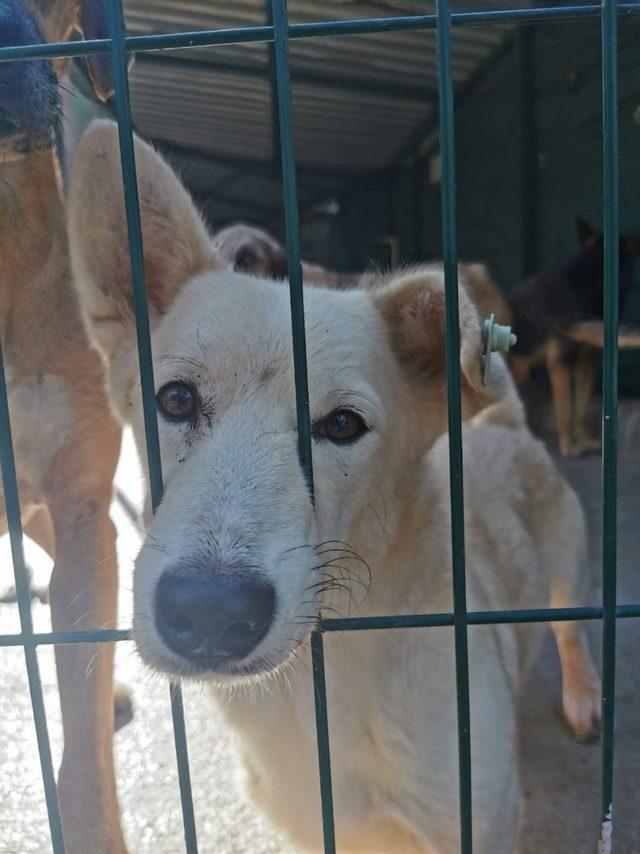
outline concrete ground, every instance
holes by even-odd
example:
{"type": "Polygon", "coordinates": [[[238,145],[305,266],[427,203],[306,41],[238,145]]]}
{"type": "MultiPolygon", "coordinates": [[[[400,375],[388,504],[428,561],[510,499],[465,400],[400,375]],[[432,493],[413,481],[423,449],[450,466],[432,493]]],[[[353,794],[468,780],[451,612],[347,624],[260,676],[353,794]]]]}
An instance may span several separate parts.
{"type": "MultiPolygon", "coordinates": [[[[549,634],[527,682],[521,710],[523,786],[525,797],[521,854],[580,854],[594,851],[599,824],[599,745],[577,745],[568,735],[559,716],[560,684],[557,656],[549,634]]],[[[125,830],[132,854],[177,854],[184,849],[167,684],[144,673],[129,643],[118,644],[117,677],[132,687],[135,710],[133,721],[116,735],[116,763],[125,830]]],[[[185,696],[193,788],[201,853],[210,854],[264,854],[292,851],[256,813],[235,786],[232,746],[212,704],[201,690],[187,686],[185,696]]],[[[38,854],[51,851],[27,686],[21,649],[0,649],[0,854],[38,854]]],[[[636,662],[640,628],[636,620],[619,621],[617,690],[615,854],[640,853],[640,820],[637,770],[640,760],[640,677],[636,662]]],[[[638,412],[623,413],[620,476],[620,533],[619,602],[640,602],[640,529],[637,510],[640,494],[640,466],[638,412]]],[[[600,600],[600,460],[593,457],[561,464],[563,470],[580,495],[588,515],[590,536],[589,568],[593,581],[589,602],[600,600]]],[[[129,625],[132,560],[138,546],[138,534],[116,504],[112,512],[118,527],[121,574],[121,625],[129,625]]],[[[52,649],[40,649],[40,659],[55,763],[59,761],[61,744],[60,720],[52,649]]],[[[127,441],[118,475],[119,482],[134,501],[139,500],[140,481],[131,446],[127,441]]],[[[19,630],[16,604],[0,604],[0,633],[19,630]]],[[[27,551],[38,582],[46,582],[50,563],[35,546],[27,551]]],[[[0,542],[0,589],[10,582],[10,559],[6,542],[0,542]]],[[[35,600],[33,608],[36,631],[50,629],[48,607],[35,600]]],[[[593,650],[598,657],[600,624],[590,626],[593,650]]]]}

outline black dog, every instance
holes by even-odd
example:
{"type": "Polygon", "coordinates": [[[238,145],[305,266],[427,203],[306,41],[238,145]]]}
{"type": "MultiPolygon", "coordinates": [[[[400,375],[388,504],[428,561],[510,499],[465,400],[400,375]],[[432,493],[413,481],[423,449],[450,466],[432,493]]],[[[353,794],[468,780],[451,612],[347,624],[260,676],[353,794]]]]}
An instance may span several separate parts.
{"type": "MultiPolygon", "coordinates": [[[[518,341],[511,356],[510,364],[517,381],[522,384],[536,365],[546,364],[550,378],[561,453],[567,456],[576,456],[600,447],[600,441],[588,434],[587,420],[595,363],[603,343],[603,325],[604,237],[581,218],[575,218],[581,250],[561,265],[523,281],[509,295],[509,304],[518,341]]],[[[620,306],[624,305],[632,287],[635,260],[640,251],[640,235],[619,237],[619,284],[620,306]]],[[[620,347],[640,347],[640,330],[621,329],[618,342],[620,347]]]]}
{"type": "MultiPolygon", "coordinates": [[[[61,120],[59,82],[69,60],[24,59],[0,63],[0,140],[11,138],[11,146],[18,151],[52,147],[56,144],[61,120]]],[[[44,3],[25,0],[3,0],[0,4],[0,47],[39,44],[49,41],[66,40],[73,31],[84,34],[87,39],[104,38],[107,34],[102,0],[56,0],[44,3]]],[[[104,102],[111,94],[107,56],[96,54],[84,60],[97,97],[104,102]]]]}

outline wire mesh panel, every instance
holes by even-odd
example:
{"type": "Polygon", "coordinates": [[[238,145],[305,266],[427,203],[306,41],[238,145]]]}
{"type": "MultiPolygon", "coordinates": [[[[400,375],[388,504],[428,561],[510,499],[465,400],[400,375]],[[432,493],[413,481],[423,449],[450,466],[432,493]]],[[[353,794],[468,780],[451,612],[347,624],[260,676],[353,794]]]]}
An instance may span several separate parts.
{"type": "MultiPolygon", "coordinates": [[[[602,4],[536,6],[532,8],[505,8],[455,12],[446,0],[438,0],[435,13],[288,25],[286,0],[272,0],[271,23],[246,28],[125,37],[122,0],[105,0],[110,38],[61,44],[8,46],[0,49],[0,62],[31,58],[68,57],[107,52],[115,90],[132,281],[152,508],[159,506],[163,491],[141,229],[126,61],[130,53],[180,47],[269,42],[274,43],[273,84],[277,109],[289,278],[299,457],[312,501],[314,492],[295,161],[293,146],[288,48],[289,40],[436,29],[443,236],[446,313],[446,343],[453,594],[452,613],[321,619],[311,638],[324,845],[326,853],[336,851],[331,781],[330,734],[324,662],[323,632],[386,630],[453,626],[455,637],[461,852],[472,852],[471,747],[473,732],[469,700],[468,626],[572,620],[603,620],[602,851],[606,849],[613,807],[613,765],[616,619],[640,616],[640,605],[616,605],[618,234],[617,33],[618,15],[640,11],[640,3],[602,0],[602,4]],[[602,71],[604,226],[605,246],[603,412],[603,606],[519,611],[468,612],[466,607],[462,445],[457,268],[454,96],[451,68],[451,28],[473,24],[601,17],[602,71]]],[[[31,619],[29,582],[22,551],[22,531],[5,380],[0,350],[0,458],[20,615],[21,633],[0,636],[0,646],[23,646],[53,849],[60,854],[64,848],[37,656],[37,645],[130,640],[128,629],[35,634],[31,619]]],[[[172,684],[170,691],[186,851],[198,851],[181,690],[172,684]]]]}

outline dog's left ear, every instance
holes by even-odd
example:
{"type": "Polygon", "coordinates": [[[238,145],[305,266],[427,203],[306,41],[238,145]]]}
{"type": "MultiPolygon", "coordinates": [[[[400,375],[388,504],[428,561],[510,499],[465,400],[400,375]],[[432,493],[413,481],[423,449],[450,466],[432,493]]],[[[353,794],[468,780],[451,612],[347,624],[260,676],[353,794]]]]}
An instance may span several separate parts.
{"type": "MultiPolygon", "coordinates": [[[[88,331],[107,361],[113,360],[124,342],[135,338],[135,326],[125,210],[117,124],[102,120],[92,123],[80,142],[71,172],[67,209],[70,253],[75,282],[88,331]]],[[[170,167],[152,147],[135,136],[134,141],[148,306],[152,327],[167,312],[176,296],[189,279],[205,271],[223,268],[191,197],[170,167]]]]}
{"type": "MultiPolygon", "coordinates": [[[[393,348],[399,360],[414,377],[425,380],[445,381],[445,301],[444,278],[442,271],[431,268],[427,270],[408,271],[392,278],[390,282],[373,293],[374,302],[387,324],[393,348]]],[[[481,380],[481,326],[477,310],[463,286],[459,286],[460,352],[461,377],[463,389],[485,397],[486,391],[481,380]]]]}

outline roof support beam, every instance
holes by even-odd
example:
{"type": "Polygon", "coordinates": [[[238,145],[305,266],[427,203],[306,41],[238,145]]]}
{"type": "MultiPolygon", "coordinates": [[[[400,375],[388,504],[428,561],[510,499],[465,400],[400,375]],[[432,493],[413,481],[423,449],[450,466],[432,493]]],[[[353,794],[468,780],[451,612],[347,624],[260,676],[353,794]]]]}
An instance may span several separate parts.
{"type": "MultiPolygon", "coordinates": [[[[269,177],[275,177],[271,160],[237,157],[180,145],[154,136],[153,140],[158,149],[170,156],[181,158],[196,160],[215,166],[227,166],[240,169],[247,175],[251,174],[269,177]]],[[[307,179],[316,183],[324,180],[339,183],[355,178],[352,170],[322,165],[299,163],[300,180],[307,179]]],[[[327,195],[333,191],[328,187],[327,195]]]]}
{"type": "MultiPolygon", "coordinates": [[[[436,95],[435,90],[428,84],[395,83],[385,79],[360,78],[332,73],[320,73],[296,68],[293,62],[291,69],[291,78],[294,88],[297,83],[339,90],[358,95],[370,95],[420,103],[435,103],[436,95]]],[[[136,54],[136,64],[163,66],[167,68],[182,68],[187,71],[197,69],[207,72],[245,77],[268,81],[270,76],[270,66],[254,63],[246,63],[222,61],[215,58],[215,51],[211,50],[212,59],[191,59],[165,51],[161,53],[144,52],[136,54]]]]}

